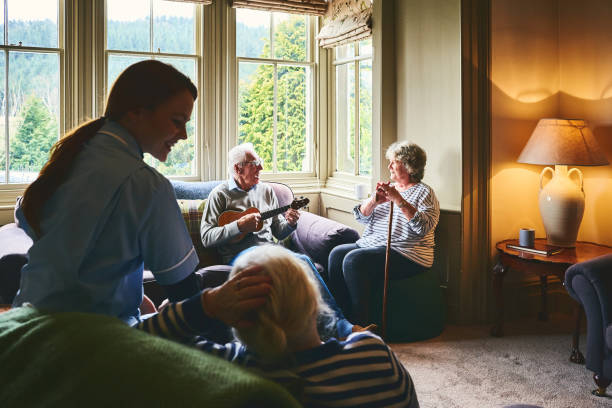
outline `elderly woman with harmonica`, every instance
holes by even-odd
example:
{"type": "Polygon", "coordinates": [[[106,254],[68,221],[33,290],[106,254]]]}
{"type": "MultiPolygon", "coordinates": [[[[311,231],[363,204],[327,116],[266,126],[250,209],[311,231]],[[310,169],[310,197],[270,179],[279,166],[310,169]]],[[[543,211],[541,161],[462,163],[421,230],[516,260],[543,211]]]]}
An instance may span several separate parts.
{"type": "Polygon", "coordinates": [[[433,189],[422,181],[426,162],[426,152],[415,144],[404,142],[396,142],[389,147],[386,153],[389,164],[390,178],[394,183],[378,181],[375,194],[353,209],[354,215],[357,221],[366,225],[362,238],[354,244],[345,244],[334,248],[329,257],[328,286],[338,304],[350,320],[357,324],[373,321],[369,312],[371,303],[372,285],[383,285],[386,247],[387,243],[390,206],[390,202],[394,203],[390,249],[389,276],[391,281],[416,275],[425,271],[432,266],[434,253],[434,231],[439,219],[439,204],[433,189]]]}

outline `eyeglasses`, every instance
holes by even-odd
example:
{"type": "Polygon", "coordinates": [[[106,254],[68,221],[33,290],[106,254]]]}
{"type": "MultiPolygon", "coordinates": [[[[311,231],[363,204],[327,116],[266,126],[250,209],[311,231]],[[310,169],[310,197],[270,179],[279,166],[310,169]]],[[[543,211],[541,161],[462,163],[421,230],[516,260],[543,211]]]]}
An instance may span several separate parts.
{"type": "Polygon", "coordinates": [[[242,165],[247,165],[249,164],[255,166],[253,167],[258,167],[262,165],[262,160],[260,159],[258,160],[249,161],[245,162],[242,162],[242,165]]]}

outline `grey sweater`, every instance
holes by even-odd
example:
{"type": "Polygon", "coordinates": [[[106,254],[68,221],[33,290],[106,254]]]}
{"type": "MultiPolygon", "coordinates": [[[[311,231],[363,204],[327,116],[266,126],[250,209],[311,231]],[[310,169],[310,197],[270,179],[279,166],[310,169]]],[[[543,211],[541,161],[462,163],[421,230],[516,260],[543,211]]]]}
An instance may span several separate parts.
{"type": "Polygon", "coordinates": [[[285,219],[281,214],[265,220],[263,227],[260,231],[247,234],[240,242],[232,243],[230,241],[241,234],[236,221],[221,227],[218,226],[218,218],[226,210],[243,211],[254,206],[261,212],[272,210],[280,207],[272,187],[264,183],[259,183],[248,191],[244,191],[239,188],[230,189],[228,181],[225,181],[213,189],[208,198],[202,218],[200,233],[204,247],[217,247],[224,263],[228,263],[239,253],[246,248],[275,242],[273,238],[281,240],[290,235],[295,230],[285,219]]]}

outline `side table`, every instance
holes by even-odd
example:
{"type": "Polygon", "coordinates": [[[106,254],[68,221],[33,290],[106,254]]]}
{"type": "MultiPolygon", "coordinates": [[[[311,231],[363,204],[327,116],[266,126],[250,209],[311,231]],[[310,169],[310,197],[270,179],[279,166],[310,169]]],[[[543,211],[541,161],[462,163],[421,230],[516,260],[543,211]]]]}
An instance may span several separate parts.
{"type": "MultiPolygon", "coordinates": [[[[496,316],[495,323],[491,330],[491,335],[497,337],[503,336],[503,324],[504,304],[502,288],[504,278],[509,269],[533,273],[540,277],[541,299],[541,309],[538,315],[539,320],[545,321],[548,317],[547,308],[547,277],[551,275],[556,276],[563,284],[565,273],[568,267],[576,263],[582,262],[605,254],[612,253],[612,247],[588,242],[577,241],[575,248],[564,248],[560,253],[550,256],[544,256],[507,248],[507,244],[518,245],[518,239],[509,239],[498,242],[496,246],[499,257],[497,262],[493,269],[493,288],[496,301],[496,316]]],[[[576,301],[574,312],[575,325],[572,343],[572,350],[570,361],[580,364],[584,364],[584,357],[579,349],[579,337],[582,314],[582,306],[576,301]]],[[[546,245],[546,239],[540,238],[535,241],[546,245]]]]}

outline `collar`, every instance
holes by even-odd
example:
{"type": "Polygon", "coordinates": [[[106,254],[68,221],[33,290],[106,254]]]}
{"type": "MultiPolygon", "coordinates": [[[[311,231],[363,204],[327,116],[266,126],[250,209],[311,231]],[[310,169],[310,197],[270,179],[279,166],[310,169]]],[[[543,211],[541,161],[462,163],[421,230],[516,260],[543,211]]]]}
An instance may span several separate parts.
{"type": "MultiPolygon", "coordinates": [[[[230,176],[228,180],[228,186],[230,190],[236,190],[244,192],[246,192],[246,191],[239,187],[233,176],[230,176]]],[[[258,184],[256,184],[249,190],[248,191],[256,189],[258,184]]]]}
{"type": "Polygon", "coordinates": [[[121,143],[121,145],[133,155],[143,160],[143,152],[140,146],[134,137],[129,132],[129,131],[116,121],[107,118],[106,121],[98,132],[103,134],[108,140],[114,140],[121,143]]]}

